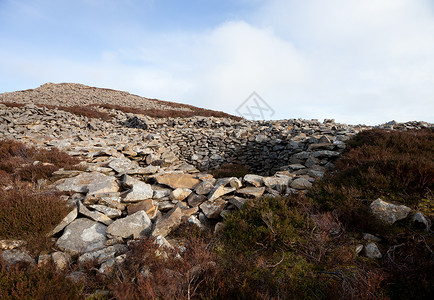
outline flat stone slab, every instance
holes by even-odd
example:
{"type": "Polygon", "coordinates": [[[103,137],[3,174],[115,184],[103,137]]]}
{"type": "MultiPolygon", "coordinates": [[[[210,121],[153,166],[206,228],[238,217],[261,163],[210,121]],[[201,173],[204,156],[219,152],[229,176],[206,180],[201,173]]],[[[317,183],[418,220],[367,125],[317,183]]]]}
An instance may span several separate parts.
{"type": "Polygon", "coordinates": [[[209,193],[208,198],[208,200],[214,200],[226,194],[228,194],[236,190],[235,188],[231,187],[226,187],[222,185],[218,186],[217,186],[209,193]]]}
{"type": "Polygon", "coordinates": [[[256,198],[256,199],[262,196],[265,191],[266,188],[264,187],[245,187],[247,188],[238,189],[236,193],[248,198],[256,198]]]}
{"type": "Polygon", "coordinates": [[[157,221],[154,230],[152,234],[155,237],[159,236],[166,237],[171,231],[175,229],[180,225],[183,214],[180,208],[179,207],[175,207],[164,216],[164,217],[157,221]]]}
{"type": "Polygon", "coordinates": [[[146,212],[142,210],[126,217],[118,219],[108,226],[107,230],[107,234],[114,237],[130,238],[131,237],[135,238],[139,238],[149,234],[152,228],[152,223],[146,212]]]}
{"type": "Polygon", "coordinates": [[[65,217],[50,233],[49,236],[51,236],[61,231],[62,230],[69,224],[76,219],[76,218],[78,214],[78,210],[77,206],[74,206],[73,210],[66,216],[65,217]]]}
{"type": "Polygon", "coordinates": [[[168,186],[174,189],[179,188],[183,188],[194,189],[200,182],[201,181],[189,174],[188,174],[167,173],[169,174],[164,174],[156,176],[156,179],[159,184],[163,184],[168,186]]]}
{"type": "Polygon", "coordinates": [[[138,163],[136,161],[132,161],[124,156],[120,156],[120,157],[114,159],[110,161],[107,165],[107,167],[109,167],[118,173],[124,173],[128,171],[138,169],[139,167],[138,163]]]}
{"type": "Polygon", "coordinates": [[[106,232],[107,226],[104,225],[86,218],[77,218],[65,228],[62,236],[57,240],[56,245],[63,251],[72,254],[72,255],[89,252],[103,248],[106,241],[106,232]]]}
{"type": "Polygon", "coordinates": [[[131,189],[129,193],[123,198],[123,202],[137,202],[152,198],[154,193],[150,184],[141,181],[137,181],[131,184],[131,189]]]}
{"type": "Polygon", "coordinates": [[[95,172],[85,172],[77,176],[70,178],[61,179],[54,183],[54,185],[57,189],[61,191],[94,194],[111,193],[119,191],[119,186],[118,186],[116,178],[112,176],[108,176],[101,173],[95,172]]]}

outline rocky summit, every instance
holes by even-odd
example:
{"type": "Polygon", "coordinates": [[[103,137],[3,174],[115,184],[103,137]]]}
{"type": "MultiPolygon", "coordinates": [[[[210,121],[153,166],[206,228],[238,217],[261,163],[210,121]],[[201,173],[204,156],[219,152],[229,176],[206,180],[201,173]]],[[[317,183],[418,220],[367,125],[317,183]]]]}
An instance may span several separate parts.
{"type": "MultiPolygon", "coordinates": [[[[107,266],[122,262],[131,240],[143,237],[156,237],[160,244],[175,247],[170,234],[184,221],[202,228],[207,227],[217,231],[224,226],[224,217],[247,203],[264,196],[276,197],[291,194],[302,194],[334,167],[334,162],[345,149],[347,140],[361,131],[374,128],[372,126],[339,124],[332,120],[325,121],[294,119],[271,121],[252,121],[231,117],[199,116],[155,118],[145,114],[147,110],[162,110],[195,111],[192,107],[139,97],[125,92],[93,88],[76,84],[54,84],[48,83],[38,89],[0,94],[0,139],[13,139],[30,145],[48,149],[55,147],[82,159],[79,170],[57,170],[50,180],[50,188],[63,192],[72,210],[50,234],[56,241],[56,249],[49,256],[65,268],[65,262],[76,258],[80,262],[96,259],[100,272],[106,272],[107,266]],[[210,172],[227,164],[235,164],[249,167],[249,173],[241,177],[214,178],[210,172]],[[95,111],[109,115],[106,119],[94,118],[68,111],[65,107],[91,105],[95,111]],[[141,109],[140,113],[126,112],[113,106],[121,106],[141,109]]],[[[392,207],[380,199],[372,203],[372,209],[380,218],[389,224],[406,217],[410,209],[406,207],[392,207]]],[[[21,245],[19,241],[11,242],[2,241],[3,260],[33,260],[24,252],[13,250],[21,245]]],[[[388,129],[408,129],[433,127],[432,123],[420,122],[397,123],[390,122],[376,127],[388,129]]],[[[380,251],[373,240],[364,247],[368,257],[381,258],[380,251]]]]}

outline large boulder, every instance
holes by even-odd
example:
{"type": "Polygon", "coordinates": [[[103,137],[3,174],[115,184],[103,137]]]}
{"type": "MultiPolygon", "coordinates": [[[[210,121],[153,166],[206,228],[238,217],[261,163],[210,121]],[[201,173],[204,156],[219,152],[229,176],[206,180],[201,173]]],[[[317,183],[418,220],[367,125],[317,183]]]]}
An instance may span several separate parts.
{"type": "Polygon", "coordinates": [[[60,191],[94,194],[113,193],[119,191],[119,186],[118,186],[116,178],[112,176],[108,176],[98,172],[86,172],[71,178],[60,179],[53,185],[60,191]]]}
{"type": "Polygon", "coordinates": [[[171,189],[182,188],[194,189],[200,182],[198,179],[189,174],[167,173],[168,174],[163,174],[156,176],[156,179],[159,184],[163,184],[173,188],[171,189]]]}
{"type": "Polygon", "coordinates": [[[137,212],[124,218],[118,219],[108,226],[107,230],[107,234],[113,237],[117,237],[128,238],[132,237],[135,238],[139,238],[149,234],[152,228],[152,223],[146,212],[142,210],[137,212]]]}
{"type": "Polygon", "coordinates": [[[383,222],[387,224],[391,225],[397,221],[403,219],[405,219],[411,210],[410,208],[403,205],[395,205],[384,201],[379,198],[372,202],[370,206],[371,212],[379,219],[383,222]]]}
{"type": "Polygon", "coordinates": [[[69,253],[73,255],[92,251],[103,248],[106,241],[106,232],[107,226],[104,225],[98,222],[93,221],[86,218],[77,218],[65,228],[63,234],[57,241],[56,245],[63,251],[69,253]]]}

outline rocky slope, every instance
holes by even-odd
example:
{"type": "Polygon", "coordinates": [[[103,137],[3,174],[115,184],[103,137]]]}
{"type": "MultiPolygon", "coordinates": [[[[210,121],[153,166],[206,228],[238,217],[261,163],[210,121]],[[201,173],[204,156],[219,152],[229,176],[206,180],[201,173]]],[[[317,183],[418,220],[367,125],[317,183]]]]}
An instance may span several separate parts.
{"type": "MultiPolygon", "coordinates": [[[[131,240],[145,236],[154,236],[162,246],[174,247],[169,234],[184,221],[216,230],[224,226],[223,217],[248,202],[263,196],[273,196],[302,193],[329,170],[334,168],[333,162],[345,148],[345,140],[369,126],[338,124],[331,120],[320,122],[313,120],[289,120],[257,122],[210,117],[173,118],[157,119],[111,109],[98,108],[111,115],[111,120],[90,119],[57,109],[40,108],[34,104],[77,105],[99,104],[102,98],[108,103],[148,108],[171,109],[173,106],[121,92],[97,89],[71,84],[47,84],[38,89],[0,95],[0,102],[28,103],[22,107],[8,107],[0,103],[0,139],[13,139],[44,148],[57,147],[73,155],[83,157],[82,171],[58,170],[51,179],[53,188],[66,193],[65,201],[71,205],[71,213],[50,233],[56,240],[56,251],[38,257],[39,263],[51,258],[59,268],[65,268],[72,258],[82,264],[97,259],[100,272],[104,273],[124,259],[131,240]],[[249,174],[242,177],[213,178],[207,171],[227,162],[249,165],[255,174],[249,174]]],[[[23,244],[19,241],[1,241],[5,261],[24,260],[35,263],[34,259],[21,250],[13,250],[23,244]]],[[[385,128],[420,128],[434,126],[423,122],[410,122],[405,124],[389,123],[381,126],[385,128]]],[[[365,250],[369,257],[381,257],[373,242],[365,250]]],[[[385,213],[389,208],[388,204],[378,200],[373,209],[385,213]]],[[[399,219],[406,217],[410,209],[401,207],[399,219]]],[[[398,209],[390,206],[391,214],[398,209]]],[[[393,218],[389,214],[383,218],[393,218]]]]}

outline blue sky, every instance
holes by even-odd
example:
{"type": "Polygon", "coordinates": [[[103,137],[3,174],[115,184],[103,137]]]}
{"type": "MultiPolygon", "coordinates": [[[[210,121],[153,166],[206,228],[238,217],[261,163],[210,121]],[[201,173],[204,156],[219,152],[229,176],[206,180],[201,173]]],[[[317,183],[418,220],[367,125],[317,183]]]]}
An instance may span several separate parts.
{"type": "Polygon", "coordinates": [[[272,119],[301,118],[312,119],[335,118],[338,122],[351,123],[379,124],[393,119],[398,121],[419,120],[434,122],[434,5],[432,0],[231,0],[177,0],[0,0],[0,93],[37,87],[47,82],[75,82],[93,86],[125,90],[142,96],[191,104],[235,114],[236,110],[254,90],[276,111],[272,119]]]}

